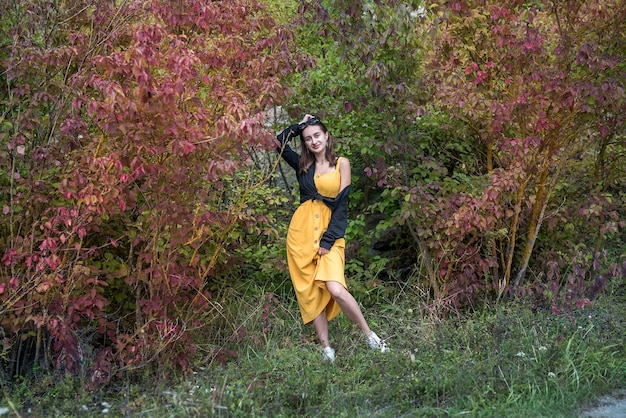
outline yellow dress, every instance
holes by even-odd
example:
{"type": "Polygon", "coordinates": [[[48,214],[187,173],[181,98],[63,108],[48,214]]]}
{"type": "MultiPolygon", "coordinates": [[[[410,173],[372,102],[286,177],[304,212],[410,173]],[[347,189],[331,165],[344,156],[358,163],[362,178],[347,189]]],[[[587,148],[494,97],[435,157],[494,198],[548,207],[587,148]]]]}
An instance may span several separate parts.
{"type": "MultiPolygon", "coordinates": [[[[341,311],[340,307],[331,297],[325,285],[325,281],[335,281],[347,288],[344,273],[345,253],[345,242],[344,238],[337,239],[327,255],[319,256],[318,252],[320,240],[331,219],[331,210],[321,200],[308,200],[300,205],[294,213],[289,226],[287,237],[287,257],[290,273],[303,321],[306,325],[314,320],[324,310],[329,321],[336,317],[341,311]]],[[[333,198],[337,196],[340,190],[340,165],[338,161],[333,171],[321,175],[315,174],[314,179],[316,187],[321,195],[333,198]]]]}

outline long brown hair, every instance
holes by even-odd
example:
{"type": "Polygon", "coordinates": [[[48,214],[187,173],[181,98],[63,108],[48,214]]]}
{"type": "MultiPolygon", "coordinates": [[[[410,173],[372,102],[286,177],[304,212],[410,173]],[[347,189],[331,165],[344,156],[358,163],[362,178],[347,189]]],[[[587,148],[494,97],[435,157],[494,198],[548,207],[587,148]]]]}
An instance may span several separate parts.
{"type": "MultiPolygon", "coordinates": [[[[312,164],[315,162],[315,155],[309,151],[304,140],[303,134],[301,131],[300,137],[301,153],[300,151],[299,170],[300,174],[306,173],[312,164]]],[[[328,134],[328,139],[327,146],[325,150],[325,157],[330,166],[335,166],[337,162],[337,156],[334,150],[332,139],[332,137],[324,124],[315,116],[316,122],[311,124],[307,124],[307,126],[320,126],[323,133],[328,134]]]]}

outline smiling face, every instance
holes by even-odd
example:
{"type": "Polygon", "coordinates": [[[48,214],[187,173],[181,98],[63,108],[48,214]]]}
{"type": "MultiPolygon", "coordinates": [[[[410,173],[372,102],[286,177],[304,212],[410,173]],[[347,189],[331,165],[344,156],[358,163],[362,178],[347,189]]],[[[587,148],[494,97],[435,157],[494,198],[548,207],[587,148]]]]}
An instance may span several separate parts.
{"type": "Polygon", "coordinates": [[[307,149],[312,153],[316,155],[320,154],[325,152],[328,142],[329,133],[325,132],[320,125],[312,125],[306,127],[302,132],[302,138],[307,149]]]}

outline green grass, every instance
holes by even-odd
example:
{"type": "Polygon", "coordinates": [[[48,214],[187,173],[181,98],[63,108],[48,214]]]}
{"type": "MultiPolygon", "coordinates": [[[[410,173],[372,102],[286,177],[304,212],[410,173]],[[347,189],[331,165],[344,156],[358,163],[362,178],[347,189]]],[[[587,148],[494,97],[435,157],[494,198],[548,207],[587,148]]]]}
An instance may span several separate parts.
{"type": "Polygon", "coordinates": [[[231,417],[269,416],[274,417],[452,417],[459,416],[502,417],[576,417],[576,408],[613,389],[626,387],[626,355],[623,338],[626,333],[626,307],[624,296],[614,291],[601,297],[581,310],[558,316],[520,302],[501,302],[499,306],[484,306],[475,310],[442,316],[435,307],[416,294],[401,292],[392,300],[379,299],[376,305],[364,307],[364,312],[373,329],[387,340],[393,351],[385,354],[373,352],[367,348],[357,328],[342,315],[331,323],[331,340],[338,354],[334,365],[324,364],[312,328],[301,325],[295,302],[289,293],[267,298],[268,289],[250,288],[225,293],[230,308],[198,337],[200,348],[193,374],[184,375],[161,366],[123,377],[98,392],[86,392],[80,378],[50,376],[19,381],[5,387],[5,395],[0,407],[14,409],[22,416],[94,416],[107,409],[107,416],[193,417],[202,416],[231,417]],[[237,355],[221,358],[215,355],[215,347],[233,350],[237,355]]]}

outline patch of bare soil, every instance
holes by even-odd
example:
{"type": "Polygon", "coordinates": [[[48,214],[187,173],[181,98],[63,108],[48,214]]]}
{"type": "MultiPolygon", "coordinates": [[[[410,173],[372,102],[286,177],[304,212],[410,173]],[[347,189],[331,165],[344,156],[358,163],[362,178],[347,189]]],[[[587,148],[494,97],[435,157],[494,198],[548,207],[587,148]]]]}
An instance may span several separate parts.
{"type": "Polygon", "coordinates": [[[609,396],[604,396],[598,399],[598,401],[581,412],[580,418],[626,418],[626,389],[622,389],[609,396]]]}

